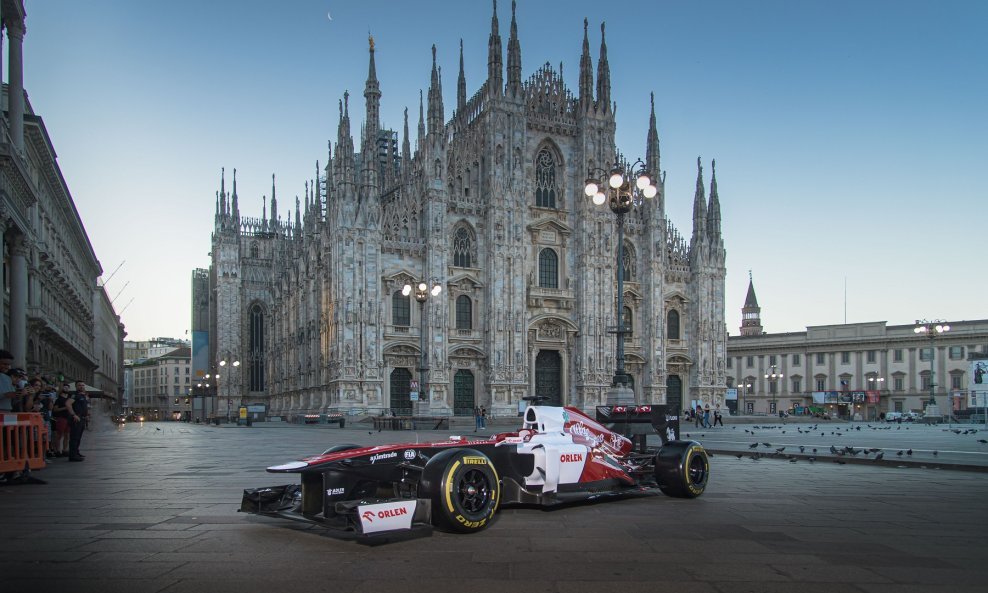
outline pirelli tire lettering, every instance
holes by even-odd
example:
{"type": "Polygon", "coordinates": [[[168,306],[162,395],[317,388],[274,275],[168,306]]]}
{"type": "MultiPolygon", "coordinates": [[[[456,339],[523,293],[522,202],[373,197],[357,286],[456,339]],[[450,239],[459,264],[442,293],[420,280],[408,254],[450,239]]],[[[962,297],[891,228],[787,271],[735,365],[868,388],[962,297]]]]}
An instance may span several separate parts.
{"type": "Polygon", "coordinates": [[[489,525],[499,506],[501,494],[500,478],[489,459],[480,452],[470,449],[449,449],[431,458],[425,467],[420,485],[420,496],[431,498],[432,518],[433,524],[446,531],[468,533],[480,531],[489,525]]]}
{"type": "Polygon", "coordinates": [[[699,443],[692,441],[672,441],[662,446],[655,458],[655,476],[661,491],[669,496],[683,498],[696,498],[704,492],[709,479],[709,462],[706,452],[699,443]]]}

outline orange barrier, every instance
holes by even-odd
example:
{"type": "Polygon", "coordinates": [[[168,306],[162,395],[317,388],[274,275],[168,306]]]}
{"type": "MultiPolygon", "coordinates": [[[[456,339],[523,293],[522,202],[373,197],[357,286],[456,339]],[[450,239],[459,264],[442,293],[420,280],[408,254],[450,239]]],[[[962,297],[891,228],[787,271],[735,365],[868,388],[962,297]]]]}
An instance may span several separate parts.
{"type": "Polygon", "coordinates": [[[27,470],[42,469],[46,467],[45,452],[48,448],[49,436],[48,426],[39,413],[0,413],[0,473],[15,472],[27,470]]]}

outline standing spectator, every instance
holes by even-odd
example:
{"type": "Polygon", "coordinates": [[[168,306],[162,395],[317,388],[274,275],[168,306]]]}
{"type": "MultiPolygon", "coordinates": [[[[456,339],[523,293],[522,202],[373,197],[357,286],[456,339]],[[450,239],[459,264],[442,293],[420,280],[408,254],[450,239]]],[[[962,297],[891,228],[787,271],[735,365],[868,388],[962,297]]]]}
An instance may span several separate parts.
{"type": "Polygon", "coordinates": [[[475,428],[474,432],[477,432],[481,427],[481,410],[479,407],[475,407],[474,413],[475,417],[475,428]]]}
{"type": "Polygon", "coordinates": [[[66,403],[70,396],[70,385],[67,383],[63,383],[54,403],[52,410],[52,414],[55,420],[55,426],[53,444],[53,449],[56,457],[65,457],[68,453],[71,422],[71,418],[66,403]]]}
{"type": "Polygon", "coordinates": [[[8,351],[4,350],[0,350],[0,412],[13,412],[13,402],[18,396],[17,390],[14,386],[9,373],[13,360],[13,355],[8,351]]]}
{"type": "Polygon", "coordinates": [[[721,412],[719,406],[714,412],[714,421],[713,426],[717,426],[718,424],[723,427],[724,426],[721,412]]]}
{"type": "Polygon", "coordinates": [[[701,405],[697,404],[695,408],[694,417],[695,427],[700,429],[701,425],[703,412],[701,405]]]}
{"type": "Polygon", "coordinates": [[[710,422],[710,412],[709,405],[703,410],[702,423],[703,428],[711,428],[712,426],[710,422]]]}
{"type": "Polygon", "coordinates": [[[33,393],[28,389],[27,372],[19,368],[14,368],[9,371],[10,377],[14,385],[17,394],[12,401],[13,412],[24,412],[31,411],[30,409],[33,405],[33,393]]]}
{"type": "Polygon", "coordinates": [[[481,410],[480,425],[481,429],[486,429],[487,413],[485,406],[481,406],[481,410]]]}
{"type": "Polygon", "coordinates": [[[66,405],[71,423],[69,445],[69,461],[76,462],[84,461],[85,456],[81,454],[79,448],[89,414],[89,399],[83,381],[76,381],[76,391],[69,396],[66,405]]]}

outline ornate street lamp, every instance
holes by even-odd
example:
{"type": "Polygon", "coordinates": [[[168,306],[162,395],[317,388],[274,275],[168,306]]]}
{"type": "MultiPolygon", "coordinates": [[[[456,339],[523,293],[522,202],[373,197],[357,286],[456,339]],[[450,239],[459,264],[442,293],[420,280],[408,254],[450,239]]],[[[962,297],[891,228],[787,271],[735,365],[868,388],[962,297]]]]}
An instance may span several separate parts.
{"type": "Polygon", "coordinates": [[[917,320],[914,332],[919,335],[924,335],[930,339],[930,398],[927,407],[926,415],[940,415],[935,400],[935,370],[934,365],[936,340],[943,334],[950,331],[950,327],[945,321],[937,319],[932,321],[924,320],[917,320]]]}
{"type": "Polygon", "coordinates": [[[753,385],[750,383],[744,382],[739,386],[743,388],[742,393],[742,400],[743,412],[746,416],[748,414],[746,397],[750,390],[753,385]]]}
{"type": "Polygon", "coordinates": [[[430,296],[437,296],[442,292],[442,287],[438,280],[433,279],[431,289],[427,282],[419,281],[413,286],[409,284],[403,285],[402,294],[406,297],[413,293],[420,306],[420,347],[421,355],[419,371],[420,375],[420,394],[419,402],[423,401],[421,395],[428,397],[428,362],[426,342],[426,335],[425,304],[430,296]]]}
{"type": "Polygon", "coordinates": [[[627,389],[628,377],[625,371],[624,344],[624,335],[631,332],[625,325],[623,315],[624,306],[623,295],[624,269],[624,216],[634,208],[641,205],[645,200],[653,198],[659,193],[654,179],[645,168],[644,162],[639,159],[629,166],[623,165],[617,160],[610,171],[597,168],[590,168],[585,185],[585,193],[597,207],[607,202],[610,209],[616,216],[618,235],[616,253],[617,273],[616,325],[612,333],[616,334],[617,339],[616,352],[616,368],[613,385],[620,390],[627,389]],[[600,179],[605,179],[607,183],[602,183],[600,179]]]}
{"type": "Polygon", "coordinates": [[[764,375],[765,379],[770,380],[770,390],[772,393],[773,409],[773,413],[778,413],[777,404],[777,381],[784,377],[783,373],[777,371],[777,365],[770,365],[771,372],[764,375]]]}
{"type": "MultiPolygon", "coordinates": [[[[229,372],[231,372],[235,369],[239,370],[240,361],[233,356],[234,360],[230,361],[225,358],[220,360],[218,364],[221,369],[225,369],[228,365],[230,368],[229,372]]],[[[227,403],[226,414],[228,421],[230,416],[231,398],[229,393],[230,381],[226,381],[226,399],[227,403]]],[[[215,414],[219,407],[218,402],[219,397],[220,397],[218,381],[217,382],[217,398],[214,402],[213,410],[215,414]]],[[[217,374],[217,379],[220,377],[217,374]]]]}

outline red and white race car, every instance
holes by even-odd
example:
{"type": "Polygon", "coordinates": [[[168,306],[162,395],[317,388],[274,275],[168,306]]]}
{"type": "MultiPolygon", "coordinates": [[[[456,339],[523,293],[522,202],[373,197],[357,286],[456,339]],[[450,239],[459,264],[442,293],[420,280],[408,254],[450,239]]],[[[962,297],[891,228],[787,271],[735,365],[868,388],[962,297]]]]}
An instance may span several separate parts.
{"type": "MultiPolygon", "coordinates": [[[[545,507],[577,501],[662,492],[673,497],[695,498],[704,492],[709,476],[709,461],[703,448],[694,441],[667,440],[660,448],[635,450],[632,441],[572,407],[528,406],[521,429],[476,441],[457,436],[443,442],[394,444],[376,446],[338,445],[310,458],[266,468],[269,473],[300,473],[301,483],[245,490],[240,511],[317,523],[365,541],[429,534],[434,526],[450,532],[472,533],[489,527],[501,505],[533,505],[545,507]]],[[[610,411],[651,415],[653,407],[641,406],[630,408],[607,408],[604,417],[611,419],[610,411]]]]}

